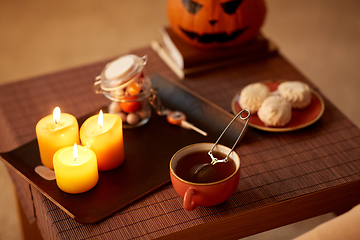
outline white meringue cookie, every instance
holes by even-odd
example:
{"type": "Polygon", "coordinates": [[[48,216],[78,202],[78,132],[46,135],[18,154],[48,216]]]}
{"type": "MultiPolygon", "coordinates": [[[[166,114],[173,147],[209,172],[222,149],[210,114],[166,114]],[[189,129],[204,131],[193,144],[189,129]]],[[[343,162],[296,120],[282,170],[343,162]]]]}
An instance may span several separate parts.
{"type": "Polygon", "coordinates": [[[305,83],[298,81],[287,81],[279,84],[278,89],[279,94],[284,98],[291,103],[292,107],[298,109],[302,109],[306,107],[310,104],[311,100],[311,90],[309,86],[305,83]]]}
{"type": "Polygon", "coordinates": [[[253,114],[257,112],[265,98],[269,96],[270,95],[270,91],[268,87],[265,84],[261,83],[252,83],[243,88],[240,94],[239,104],[242,109],[248,109],[253,114]]]}
{"type": "Polygon", "coordinates": [[[270,96],[265,99],[260,107],[258,111],[258,116],[259,118],[265,125],[270,126],[275,126],[280,127],[285,125],[290,122],[292,114],[292,111],[291,104],[281,96],[275,96],[270,96]]]}

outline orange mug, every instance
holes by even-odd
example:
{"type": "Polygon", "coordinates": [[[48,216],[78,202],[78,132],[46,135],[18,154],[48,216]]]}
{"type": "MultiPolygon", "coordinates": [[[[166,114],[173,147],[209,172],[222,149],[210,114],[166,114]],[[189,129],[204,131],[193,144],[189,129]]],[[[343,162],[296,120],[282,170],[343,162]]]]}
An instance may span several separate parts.
{"type": "MultiPolygon", "coordinates": [[[[190,211],[194,210],[198,206],[213,206],[221,203],[227,200],[236,190],[240,179],[240,158],[234,150],[229,156],[234,162],[236,167],[234,172],[229,176],[217,182],[203,183],[196,183],[187,181],[179,177],[174,171],[178,161],[187,155],[195,152],[208,151],[213,147],[214,143],[197,143],[183,148],[176,152],[171,159],[170,164],[170,176],[172,184],[177,193],[183,200],[183,205],[185,210],[190,211]]],[[[215,152],[219,152],[226,155],[232,150],[225,146],[217,144],[213,150],[215,152]]],[[[208,161],[211,162],[210,156],[208,161]]],[[[225,163],[216,163],[219,164],[227,164],[225,163]]]]}

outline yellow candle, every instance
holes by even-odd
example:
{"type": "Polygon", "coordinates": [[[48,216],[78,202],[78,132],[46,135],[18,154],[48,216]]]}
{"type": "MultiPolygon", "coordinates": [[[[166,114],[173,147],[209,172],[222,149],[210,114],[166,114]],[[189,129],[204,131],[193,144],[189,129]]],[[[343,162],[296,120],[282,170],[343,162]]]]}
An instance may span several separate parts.
{"type": "Polygon", "coordinates": [[[123,138],[122,119],[118,115],[112,114],[103,114],[101,110],[99,114],[89,118],[84,122],[80,129],[80,137],[82,145],[90,148],[94,151],[97,157],[98,164],[98,168],[100,171],[104,171],[113,169],[119,166],[123,163],[125,157],[124,150],[123,138]]]}
{"type": "Polygon", "coordinates": [[[53,115],[49,115],[43,118],[37,123],[36,128],[36,132],[39,148],[42,164],[48,168],[53,169],[53,156],[57,150],[63,147],[67,146],[71,146],[75,143],[80,143],[79,138],[79,130],[78,123],[75,117],[69,114],[60,112],[60,108],[56,107],[54,110],[53,115]]]}
{"type": "Polygon", "coordinates": [[[53,159],[55,176],[56,176],[56,182],[58,186],[62,191],[73,194],[85,192],[93,188],[97,184],[99,177],[98,172],[96,155],[91,149],[74,144],[74,146],[66,147],[59,149],[54,155],[53,159]]]}

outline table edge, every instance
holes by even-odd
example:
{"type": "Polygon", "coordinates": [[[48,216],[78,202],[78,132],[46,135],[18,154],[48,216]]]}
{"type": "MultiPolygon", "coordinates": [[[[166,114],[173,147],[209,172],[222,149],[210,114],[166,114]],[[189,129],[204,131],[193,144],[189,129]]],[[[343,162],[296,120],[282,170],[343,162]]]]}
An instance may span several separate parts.
{"type": "Polygon", "coordinates": [[[193,227],[158,238],[162,240],[169,239],[184,239],[184,237],[190,237],[198,239],[238,239],[256,234],[293,223],[331,212],[339,213],[343,213],[351,209],[342,206],[354,206],[360,203],[360,191],[353,191],[360,188],[360,179],[352,182],[336,186],[313,193],[307,194],[291,199],[283,201],[253,210],[237,214],[230,217],[221,219],[193,227]],[[278,212],[281,212],[282,218],[277,217],[278,212]],[[343,204],[336,204],[341,201],[343,204]],[[305,211],[310,209],[312,211],[305,211]]]}

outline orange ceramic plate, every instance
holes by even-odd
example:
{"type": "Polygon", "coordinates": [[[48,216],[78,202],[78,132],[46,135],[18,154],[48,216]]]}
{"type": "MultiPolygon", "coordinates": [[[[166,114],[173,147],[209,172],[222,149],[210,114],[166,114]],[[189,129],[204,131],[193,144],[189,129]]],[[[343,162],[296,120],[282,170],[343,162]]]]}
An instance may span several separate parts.
{"type": "MultiPolygon", "coordinates": [[[[310,105],[303,109],[302,110],[292,109],[292,117],[289,123],[282,127],[270,127],[265,125],[259,118],[257,114],[252,114],[249,121],[249,125],[255,128],[266,131],[275,132],[283,132],[292,131],[306,127],[310,125],[316,121],[321,117],[323,113],[325,108],[324,106],[324,102],[322,98],[317,92],[312,89],[312,97],[310,105]]],[[[240,95],[240,90],[234,97],[231,104],[232,111],[235,115],[242,110],[238,102],[240,95]]],[[[276,91],[278,86],[282,81],[267,81],[262,83],[266,84],[272,92],[276,91]]]]}

